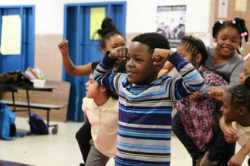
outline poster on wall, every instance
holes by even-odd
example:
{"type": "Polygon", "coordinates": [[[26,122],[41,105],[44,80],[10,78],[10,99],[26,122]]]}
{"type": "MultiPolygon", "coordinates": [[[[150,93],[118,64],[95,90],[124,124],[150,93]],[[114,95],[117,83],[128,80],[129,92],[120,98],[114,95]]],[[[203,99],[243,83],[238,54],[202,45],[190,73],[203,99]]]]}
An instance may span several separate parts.
{"type": "Polygon", "coordinates": [[[156,28],[156,32],[161,34],[166,37],[169,41],[170,47],[172,48],[176,48],[178,43],[180,42],[181,38],[185,36],[185,32],[186,12],[186,5],[177,5],[173,6],[157,6],[157,11],[156,28]]]}
{"type": "Polygon", "coordinates": [[[247,4],[247,0],[236,0],[235,5],[235,10],[237,11],[246,12],[247,4]]]}
{"type": "Polygon", "coordinates": [[[227,18],[228,12],[227,10],[228,6],[228,1],[226,0],[219,0],[218,9],[218,17],[221,18],[227,18]]]}

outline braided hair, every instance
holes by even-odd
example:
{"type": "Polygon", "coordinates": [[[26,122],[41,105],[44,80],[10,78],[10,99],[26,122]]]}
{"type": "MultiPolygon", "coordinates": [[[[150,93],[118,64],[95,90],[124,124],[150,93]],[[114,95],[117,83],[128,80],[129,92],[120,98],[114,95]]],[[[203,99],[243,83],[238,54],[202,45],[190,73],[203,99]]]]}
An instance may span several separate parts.
{"type": "Polygon", "coordinates": [[[132,42],[139,42],[144,44],[148,46],[149,48],[149,54],[153,54],[155,48],[170,49],[170,46],[168,41],[167,38],[158,33],[154,32],[149,32],[151,33],[144,33],[137,36],[132,39],[132,42]]]}
{"type": "MultiPolygon", "coordinates": [[[[241,34],[245,32],[246,32],[246,35],[244,37],[246,44],[248,41],[248,36],[249,38],[248,31],[248,30],[245,24],[245,20],[237,17],[237,18],[233,19],[235,20],[223,21],[222,20],[215,22],[215,23],[212,29],[212,34],[213,38],[216,38],[220,30],[221,30],[229,26],[237,29],[238,32],[240,36],[241,41],[242,40],[242,38],[241,34]]],[[[240,42],[239,46],[241,47],[242,46],[242,42],[240,42]]],[[[237,48],[237,52],[240,54],[239,48],[238,50],[237,48]]]]}
{"type": "Polygon", "coordinates": [[[231,103],[232,107],[237,108],[241,106],[245,106],[248,111],[250,111],[250,77],[247,77],[243,85],[238,85],[231,87],[228,91],[231,95],[231,103]]]}
{"type": "Polygon", "coordinates": [[[114,36],[112,35],[117,35],[115,34],[122,36],[125,40],[125,38],[122,33],[118,30],[117,29],[112,19],[107,17],[103,20],[101,27],[101,29],[98,29],[97,32],[100,36],[101,37],[99,45],[100,45],[100,48],[106,47],[106,40],[110,39],[110,37],[114,36]]]}
{"type": "Polygon", "coordinates": [[[192,55],[192,64],[194,64],[194,61],[197,55],[199,54],[203,55],[202,56],[201,64],[203,64],[208,56],[208,52],[207,51],[204,43],[201,39],[193,37],[194,36],[185,36],[180,40],[182,41],[178,44],[184,44],[182,45],[186,46],[188,52],[189,51],[192,55]]]}

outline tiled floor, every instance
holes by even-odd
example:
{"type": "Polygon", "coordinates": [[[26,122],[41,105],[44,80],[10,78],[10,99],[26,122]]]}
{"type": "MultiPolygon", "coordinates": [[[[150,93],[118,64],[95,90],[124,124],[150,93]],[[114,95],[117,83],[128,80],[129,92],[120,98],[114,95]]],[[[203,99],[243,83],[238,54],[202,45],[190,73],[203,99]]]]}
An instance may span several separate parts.
{"type": "MultiPolygon", "coordinates": [[[[59,126],[58,133],[54,135],[54,134],[45,135],[43,136],[31,135],[20,138],[14,137],[14,141],[6,141],[0,139],[0,160],[4,160],[9,161],[37,166],[78,166],[81,161],[82,161],[80,152],[77,143],[75,139],[75,134],[77,130],[81,127],[82,123],[68,122],[56,122],[59,126]]],[[[191,166],[191,159],[186,151],[182,145],[177,138],[173,136],[172,143],[172,151],[171,166],[191,166]]],[[[17,129],[27,131],[29,130],[29,126],[27,122],[27,118],[23,118],[17,117],[16,122],[17,129]]],[[[114,166],[114,161],[112,158],[106,166],[114,166]]],[[[247,166],[246,161],[242,166],[247,166]]],[[[0,166],[2,165],[0,161],[0,166]]],[[[237,149],[239,148],[237,145],[237,149]]]]}
{"type": "Polygon", "coordinates": [[[1,160],[0,161],[0,166],[30,166],[30,165],[19,163],[9,161],[1,160]]]}

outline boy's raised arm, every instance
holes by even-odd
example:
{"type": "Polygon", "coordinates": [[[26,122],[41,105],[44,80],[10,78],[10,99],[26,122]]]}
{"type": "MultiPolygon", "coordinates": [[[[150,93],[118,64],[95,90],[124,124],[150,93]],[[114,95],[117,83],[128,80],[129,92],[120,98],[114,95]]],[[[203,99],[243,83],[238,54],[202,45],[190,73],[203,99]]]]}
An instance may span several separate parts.
{"type": "Polygon", "coordinates": [[[116,91],[117,87],[117,81],[114,81],[120,77],[117,77],[117,73],[113,72],[112,73],[113,66],[114,68],[115,63],[118,59],[123,60],[125,60],[127,55],[127,48],[125,47],[118,47],[116,48],[110,52],[111,51],[107,51],[105,55],[101,61],[96,68],[93,75],[94,75],[94,79],[100,84],[114,92],[118,92],[116,91]]]}
{"type": "Polygon", "coordinates": [[[172,94],[174,94],[175,99],[181,99],[188,96],[194,92],[198,91],[202,88],[204,84],[204,80],[198,72],[191,63],[186,60],[180,55],[176,52],[170,51],[166,52],[162,51],[158,51],[157,54],[162,58],[158,58],[161,63],[166,61],[167,60],[174,65],[176,69],[182,77],[183,78],[179,78],[173,79],[173,82],[171,86],[172,94]]]}

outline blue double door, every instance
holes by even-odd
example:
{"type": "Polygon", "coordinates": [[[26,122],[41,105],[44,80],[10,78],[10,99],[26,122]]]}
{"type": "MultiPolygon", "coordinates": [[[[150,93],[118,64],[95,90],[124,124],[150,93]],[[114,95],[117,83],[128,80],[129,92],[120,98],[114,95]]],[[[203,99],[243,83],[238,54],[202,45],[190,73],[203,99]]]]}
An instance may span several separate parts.
{"type": "MultiPolygon", "coordinates": [[[[93,39],[94,36],[90,33],[94,30],[90,20],[99,15],[104,15],[96,12],[104,12],[105,17],[109,17],[112,18],[118,30],[119,30],[126,36],[125,28],[126,22],[126,2],[109,2],[107,3],[73,4],[66,4],[64,7],[64,33],[63,37],[69,41],[69,51],[70,57],[72,61],[75,65],[81,65],[100,60],[103,56],[99,48],[99,39],[93,39]]],[[[71,82],[71,87],[70,94],[67,119],[75,121],[83,121],[83,113],[81,107],[82,103],[82,99],[85,95],[85,84],[88,80],[88,76],[84,76],[80,77],[67,75],[63,67],[63,80],[71,82]]]]}

